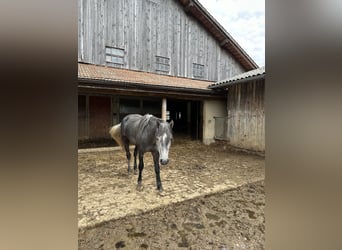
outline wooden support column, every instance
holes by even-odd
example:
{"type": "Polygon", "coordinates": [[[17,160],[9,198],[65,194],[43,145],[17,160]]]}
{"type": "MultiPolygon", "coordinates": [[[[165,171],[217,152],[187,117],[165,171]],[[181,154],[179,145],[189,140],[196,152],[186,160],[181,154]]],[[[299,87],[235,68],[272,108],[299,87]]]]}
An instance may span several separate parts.
{"type": "Polygon", "coordinates": [[[168,99],[164,98],[162,100],[162,113],[161,111],[162,117],[161,116],[162,120],[166,121],[166,117],[167,105],[167,100],[168,99]]]}

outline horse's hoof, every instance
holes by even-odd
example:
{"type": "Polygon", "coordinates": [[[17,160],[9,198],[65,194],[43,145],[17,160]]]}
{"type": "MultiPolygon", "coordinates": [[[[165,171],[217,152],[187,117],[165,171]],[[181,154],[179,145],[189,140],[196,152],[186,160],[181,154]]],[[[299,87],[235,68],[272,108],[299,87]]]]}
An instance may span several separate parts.
{"type": "Polygon", "coordinates": [[[134,170],[134,175],[137,175],[138,173],[138,171],[136,170],[134,170]]]}
{"type": "Polygon", "coordinates": [[[142,191],[143,190],[143,186],[141,184],[137,184],[136,189],[138,191],[142,191]]]}
{"type": "Polygon", "coordinates": [[[163,188],[162,187],[158,187],[157,189],[159,193],[162,193],[163,192],[163,188]]]}

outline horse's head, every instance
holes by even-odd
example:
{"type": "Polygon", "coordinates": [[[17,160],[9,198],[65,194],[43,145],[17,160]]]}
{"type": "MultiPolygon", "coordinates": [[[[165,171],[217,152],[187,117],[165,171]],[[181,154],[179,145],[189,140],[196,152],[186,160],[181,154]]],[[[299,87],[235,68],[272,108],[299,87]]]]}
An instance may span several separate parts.
{"type": "Polygon", "coordinates": [[[172,129],[174,124],[172,120],[170,123],[169,123],[165,121],[160,121],[158,124],[158,128],[156,132],[156,144],[159,154],[159,158],[160,164],[164,165],[168,164],[169,160],[168,156],[169,152],[169,147],[170,149],[172,138],[173,140],[172,129]]]}

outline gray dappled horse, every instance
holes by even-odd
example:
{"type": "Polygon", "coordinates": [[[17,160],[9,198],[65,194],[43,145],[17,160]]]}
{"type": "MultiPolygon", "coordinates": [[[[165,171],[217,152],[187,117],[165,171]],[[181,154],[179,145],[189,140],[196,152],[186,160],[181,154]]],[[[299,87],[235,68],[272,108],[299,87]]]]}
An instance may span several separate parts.
{"type": "Polygon", "coordinates": [[[160,169],[159,164],[166,165],[169,161],[168,156],[170,145],[171,147],[173,121],[169,123],[149,114],[143,116],[138,114],[131,114],[124,117],[120,124],[115,125],[110,129],[110,133],[113,139],[125,149],[128,163],[128,175],[131,172],[130,165],[131,154],[129,150],[129,145],[131,144],[135,145],[134,154],[134,171],[135,175],[137,166],[136,161],[136,156],[139,152],[139,172],[137,189],[141,189],[142,175],[142,171],[144,167],[143,157],[145,152],[151,152],[153,157],[157,185],[157,189],[161,191],[163,190],[160,177],[160,169]]]}

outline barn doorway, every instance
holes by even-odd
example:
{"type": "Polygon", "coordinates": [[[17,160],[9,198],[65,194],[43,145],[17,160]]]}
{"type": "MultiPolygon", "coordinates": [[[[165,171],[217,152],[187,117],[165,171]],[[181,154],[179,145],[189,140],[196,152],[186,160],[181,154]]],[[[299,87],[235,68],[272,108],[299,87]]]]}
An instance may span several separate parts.
{"type": "Polygon", "coordinates": [[[166,118],[169,120],[173,120],[175,123],[173,130],[176,136],[184,136],[189,137],[193,140],[202,140],[203,136],[202,130],[203,132],[202,115],[202,102],[198,101],[179,100],[173,99],[168,99],[167,102],[168,117],[166,118]]]}

